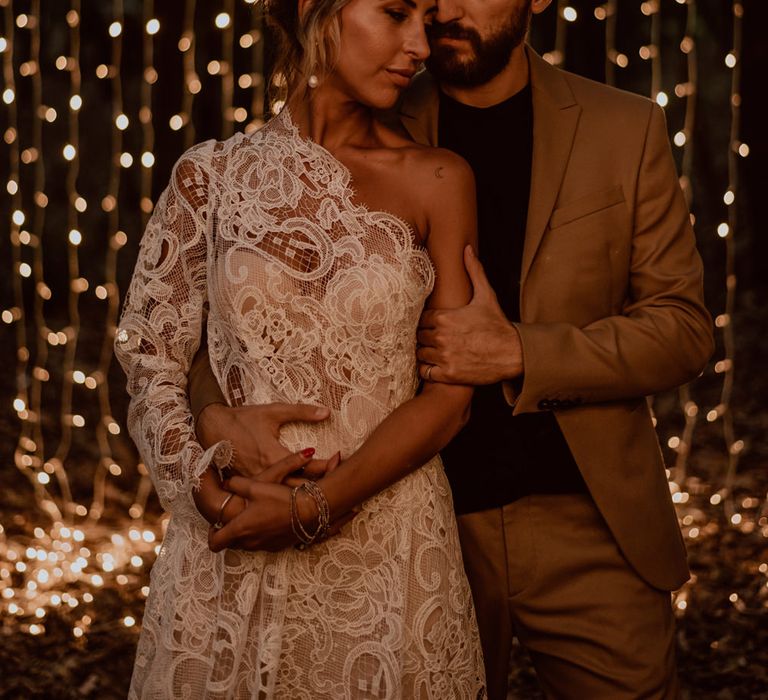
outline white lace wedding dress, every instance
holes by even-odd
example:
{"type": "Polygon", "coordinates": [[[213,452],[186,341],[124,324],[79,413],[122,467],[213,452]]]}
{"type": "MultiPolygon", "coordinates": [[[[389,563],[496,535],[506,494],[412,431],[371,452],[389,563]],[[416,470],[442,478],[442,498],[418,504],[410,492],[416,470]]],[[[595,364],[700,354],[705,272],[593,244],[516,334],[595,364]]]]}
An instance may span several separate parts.
{"type": "Polygon", "coordinates": [[[481,653],[469,588],[464,574],[448,484],[438,457],[364,504],[361,514],[337,536],[301,552],[291,548],[279,553],[227,551],[214,555],[207,547],[208,524],[197,512],[190,493],[212,458],[228,459],[228,445],[221,443],[205,452],[196,440],[186,394],[187,370],[199,344],[205,307],[211,364],[229,403],[308,402],[331,407],[331,418],[319,425],[286,426],[280,439],[291,449],[315,446],[320,457],[353,452],[390,411],[411,397],[416,389],[415,334],[419,316],[433,283],[433,266],[405,223],[389,213],[370,211],[354,202],[349,171],[321,146],[300,137],[286,110],[255,134],[201,144],[183,155],[145,233],[116,340],[116,353],[128,377],[130,430],[171,519],[159,557],[154,565],[130,693],[130,698],[282,698],[289,700],[361,698],[484,698],[481,653]]]}

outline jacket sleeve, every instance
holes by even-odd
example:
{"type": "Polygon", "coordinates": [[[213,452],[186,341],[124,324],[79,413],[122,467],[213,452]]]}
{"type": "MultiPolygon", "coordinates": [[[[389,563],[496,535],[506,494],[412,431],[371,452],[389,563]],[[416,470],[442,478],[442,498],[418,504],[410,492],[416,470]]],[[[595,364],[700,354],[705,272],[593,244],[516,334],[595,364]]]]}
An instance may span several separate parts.
{"type": "Polygon", "coordinates": [[[163,507],[172,513],[196,513],[191,491],[199,484],[199,476],[214,460],[222,465],[230,460],[230,444],[220,442],[205,451],[197,441],[187,395],[187,373],[200,341],[204,304],[207,297],[206,272],[209,210],[211,206],[211,161],[213,142],[207,142],[188,151],[174,167],[170,184],[159,200],[142,239],[138,258],[126,299],[115,342],[115,353],[127,376],[127,389],[129,394],[128,429],[149,471],[163,507]]]}
{"type": "Polygon", "coordinates": [[[512,382],[504,382],[504,392],[508,402],[515,407],[515,414],[588,403],[621,400],[649,395],[683,384],[700,374],[713,351],[712,321],[703,300],[703,268],[670,148],[663,112],[657,105],[652,105],[636,185],[629,282],[627,297],[621,314],[601,319],[581,328],[565,323],[517,323],[523,347],[524,379],[519,394],[512,382]]]}

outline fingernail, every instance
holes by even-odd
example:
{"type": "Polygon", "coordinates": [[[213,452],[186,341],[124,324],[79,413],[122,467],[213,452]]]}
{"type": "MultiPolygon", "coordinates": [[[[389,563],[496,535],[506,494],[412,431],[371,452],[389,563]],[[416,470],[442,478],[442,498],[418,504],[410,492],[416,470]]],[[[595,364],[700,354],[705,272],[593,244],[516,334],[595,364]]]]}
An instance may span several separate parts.
{"type": "Polygon", "coordinates": [[[303,450],[300,453],[303,457],[308,458],[312,457],[315,453],[315,448],[307,448],[303,450]]]}
{"type": "Polygon", "coordinates": [[[325,407],[318,407],[315,411],[315,416],[319,418],[325,417],[328,413],[328,409],[325,407]]]}

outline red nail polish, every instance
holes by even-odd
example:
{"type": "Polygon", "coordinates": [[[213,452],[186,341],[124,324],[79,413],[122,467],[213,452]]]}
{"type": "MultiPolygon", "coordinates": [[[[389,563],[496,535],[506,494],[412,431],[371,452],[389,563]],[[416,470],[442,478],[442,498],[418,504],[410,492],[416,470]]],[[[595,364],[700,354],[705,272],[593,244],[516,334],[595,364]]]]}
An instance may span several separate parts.
{"type": "Polygon", "coordinates": [[[300,453],[303,457],[308,458],[312,457],[315,453],[315,448],[307,448],[303,450],[300,453]]]}

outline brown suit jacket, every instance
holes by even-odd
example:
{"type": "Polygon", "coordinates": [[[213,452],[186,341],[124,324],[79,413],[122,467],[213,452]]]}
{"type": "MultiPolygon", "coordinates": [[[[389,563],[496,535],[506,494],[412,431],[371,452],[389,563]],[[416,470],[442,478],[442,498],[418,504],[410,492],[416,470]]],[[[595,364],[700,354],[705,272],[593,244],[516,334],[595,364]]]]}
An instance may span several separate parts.
{"type": "MultiPolygon", "coordinates": [[[[685,549],[670,496],[658,442],[644,396],[688,382],[699,374],[713,351],[711,320],[703,304],[702,267],[668,142],[663,112],[652,101],[555,69],[528,48],[533,101],[534,133],[532,184],[523,260],[519,330],[523,346],[525,375],[519,395],[509,382],[503,388],[515,414],[552,409],[595,501],[625,558],[648,583],[662,589],[677,589],[688,577],[685,549]]],[[[438,92],[429,74],[420,75],[405,95],[400,108],[400,120],[417,143],[437,145],[438,92]]],[[[190,373],[190,395],[194,414],[221,395],[208,367],[207,355],[198,355],[190,373]]]]}
{"type": "MultiPolygon", "coordinates": [[[[515,414],[552,409],[598,507],[627,560],[648,583],[662,589],[677,589],[688,577],[685,550],[670,495],[658,442],[644,396],[688,382],[701,372],[713,350],[711,319],[703,303],[702,267],[670,149],[663,111],[649,100],[555,69],[528,47],[534,118],[532,181],[523,258],[520,299],[521,322],[516,324],[522,340],[525,372],[521,390],[506,382],[503,391],[515,414]]],[[[422,144],[437,145],[438,101],[437,87],[428,74],[421,74],[400,105],[400,119],[413,138],[422,144]]]]}

